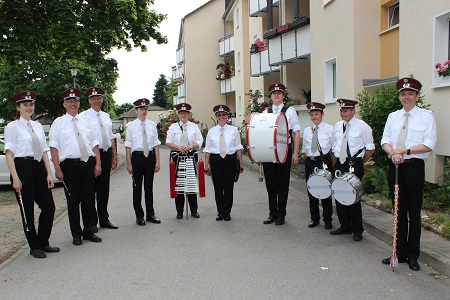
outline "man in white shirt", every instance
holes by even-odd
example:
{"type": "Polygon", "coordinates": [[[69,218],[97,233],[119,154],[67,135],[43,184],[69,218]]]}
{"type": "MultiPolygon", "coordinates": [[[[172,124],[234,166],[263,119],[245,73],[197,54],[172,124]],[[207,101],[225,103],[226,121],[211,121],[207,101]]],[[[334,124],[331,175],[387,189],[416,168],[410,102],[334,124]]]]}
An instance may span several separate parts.
{"type": "Polygon", "coordinates": [[[95,235],[93,231],[95,224],[95,204],[94,179],[101,174],[101,166],[99,149],[95,130],[87,117],[78,114],[81,92],[75,88],[69,88],[62,92],[61,97],[66,114],[58,118],[52,123],[49,134],[51,154],[53,163],[55,167],[55,174],[58,179],[64,183],[68,207],[69,222],[73,238],[73,244],[77,246],[82,244],[81,236],[85,240],[89,240],[93,242],[101,242],[101,238],[95,235]],[[80,224],[80,203],[84,228],[82,230],[80,224]]]}
{"type": "Polygon", "coordinates": [[[269,201],[269,218],[262,223],[269,224],[275,222],[275,225],[282,225],[285,223],[286,209],[289,190],[291,163],[298,164],[298,157],[300,141],[300,127],[296,111],[292,108],[286,108],[283,102],[284,99],[285,85],[278,83],[270,85],[269,89],[273,103],[272,107],[269,107],[265,113],[285,113],[288,123],[289,134],[290,136],[288,140],[288,154],[284,164],[265,162],[263,164],[265,180],[269,201]],[[291,145],[293,141],[294,145],[294,150],[291,145]]]}
{"type": "MultiPolygon", "coordinates": [[[[420,254],[421,222],[421,214],[425,174],[425,165],[424,160],[429,157],[436,144],[436,123],[432,112],[415,106],[420,96],[419,92],[422,86],[418,80],[411,78],[403,78],[398,80],[396,86],[399,93],[399,99],[403,108],[389,114],[384,130],[381,142],[382,148],[390,158],[388,180],[391,197],[394,203],[395,165],[398,165],[398,184],[399,188],[398,211],[397,250],[398,263],[408,262],[410,270],[417,271],[421,268],[417,261],[420,254]]],[[[390,264],[391,257],[382,260],[382,264],[390,264]]]]}
{"type": "MultiPolygon", "coordinates": [[[[110,175],[111,169],[116,169],[117,165],[117,152],[112,130],[112,122],[108,114],[101,110],[103,100],[104,90],[99,87],[90,87],[86,92],[91,108],[79,114],[82,115],[87,116],[91,122],[92,126],[96,129],[97,136],[96,137],[99,143],[99,147],[101,163],[102,173],[95,178],[95,189],[97,206],[96,221],[102,228],[118,229],[118,227],[112,224],[109,219],[109,214],[107,210],[109,197],[110,181],[110,175]]],[[[93,229],[95,233],[98,231],[97,226],[93,229]]]]}

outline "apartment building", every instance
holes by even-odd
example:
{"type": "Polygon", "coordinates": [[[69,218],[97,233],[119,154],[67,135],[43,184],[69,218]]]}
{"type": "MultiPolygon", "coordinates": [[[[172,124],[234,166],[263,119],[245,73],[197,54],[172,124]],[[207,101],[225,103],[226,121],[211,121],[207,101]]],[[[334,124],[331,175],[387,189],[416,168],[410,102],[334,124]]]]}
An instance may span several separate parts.
{"type": "MultiPolygon", "coordinates": [[[[436,149],[426,163],[426,179],[431,182],[440,182],[444,164],[450,153],[450,142],[444,133],[450,122],[446,115],[450,108],[450,77],[440,77],[435,68],[435,63],[442,63],[450,58],[450,0],[433,1],[433,6],[422,0],[344,0],[212,0],[185,17],[181,24],[179,50],[184,52],[184,61],[178,60],[175,72],[184,72],[184,91],[180,92],[177,100],[194,104],[196,116],[200,105],[209,109],[216,103],[227,103],[235,116],[234,121],[237,125],[244,119],[248,98],[245,94],[251,89],[267,90],[269,85],[280,81],[288,87],[289,97],[303,104],[309,92],[312,100],[326,104],[325,121],[332,124],[340,120],[336,99],[345,98],[356,99],[358,93],[365,89],[372,91],[384,84],[394,84],[400,78],[412,74],[422,82],[426,102],[430,104],[436,118],[438,130],[438,141],[436,149]],[[219,62],[234,68],[233,74],[223,80],[216,80],[214,67],[219,62]],[[208,24],[208,30],[198,42],[191,38],[196,29],[195,24],[208,24]],[[259,38],[265,45],[256,51],[250,47],[259,38]],[[197,62],[187,55],[189,50],[197,54],[197,62]],[[202,85],[207,86],[202,92],[197,89],[202,85]]],[[[305,105],[293,105],[298,112],[300,124],[303,128],[311,124],[305,105]]],[[[212,112],[201,112],[201,120],[208,120],[212,112]]]]}

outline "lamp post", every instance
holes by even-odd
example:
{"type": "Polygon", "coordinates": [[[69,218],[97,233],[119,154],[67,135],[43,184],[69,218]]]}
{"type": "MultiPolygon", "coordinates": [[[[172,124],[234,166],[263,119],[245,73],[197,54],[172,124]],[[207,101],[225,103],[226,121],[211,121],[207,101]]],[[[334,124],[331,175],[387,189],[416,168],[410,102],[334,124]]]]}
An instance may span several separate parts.
{"type": "Polygon", "coordinates": [[[75,89],[76,87],[76,79],[77,73],[79,70],[75,68],[69,69],[70,73],[71,71],[71,75],[73,78],[73,85],[75,89]]]}

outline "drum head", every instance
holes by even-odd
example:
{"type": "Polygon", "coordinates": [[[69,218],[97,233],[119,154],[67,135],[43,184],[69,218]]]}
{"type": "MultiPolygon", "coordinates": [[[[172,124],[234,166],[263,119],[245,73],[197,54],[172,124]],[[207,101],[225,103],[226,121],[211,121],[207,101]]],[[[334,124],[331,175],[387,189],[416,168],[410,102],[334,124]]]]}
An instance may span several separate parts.
{"type": "Polygon", "coordinates": [[[357,196],[356,190],[354,188],[350,183],[349,181],[337,178],[335,178],[332,183],[331,188],[333,194],[335,198],[340,204],[348,206],[353,204],[356,202],[357,196]]]}
{"type": "Polygon", "coordinates": [[[320,199],[325,199],[331,196],[331,183],[325,177],[318,175],[311,175],[308,180],[307,183],[307,188],[309,193],[314,197],[320,199]]]}
{"type": "Polygon", "coordinates": [[[289,135],[288,124],[286,116],[284,113],[280,113],[277,118],[276,122],[277,126],[274,135],[275,155],[278,163],[285,163],[288,153],[288,139],[289,135]]]}

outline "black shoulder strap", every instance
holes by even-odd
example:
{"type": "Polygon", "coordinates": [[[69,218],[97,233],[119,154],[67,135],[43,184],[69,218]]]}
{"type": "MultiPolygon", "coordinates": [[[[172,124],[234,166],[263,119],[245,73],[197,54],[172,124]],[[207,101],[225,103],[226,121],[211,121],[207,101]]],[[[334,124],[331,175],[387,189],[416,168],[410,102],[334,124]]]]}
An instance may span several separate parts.
{"type": "Polygon", "coordinates": [[[272,106],[271,106],[269,107],[268,108],[268,113],[273,113],[272,106]]]}

